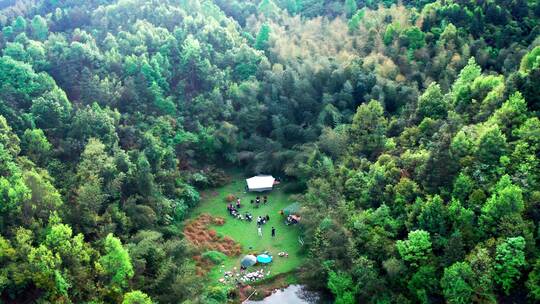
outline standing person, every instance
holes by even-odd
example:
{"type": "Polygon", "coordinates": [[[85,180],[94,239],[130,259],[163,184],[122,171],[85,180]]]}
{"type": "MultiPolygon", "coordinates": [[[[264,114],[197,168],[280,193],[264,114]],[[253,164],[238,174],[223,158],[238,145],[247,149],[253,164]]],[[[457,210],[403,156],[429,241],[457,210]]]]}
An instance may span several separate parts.
{"type": "Polygon", "coordinates": [[[262,237],[262,227],[260,226],[258,226],[258,233],[259,237],[262,237]]]}
{"type": "Polygon", "coordinates": [[[275,237],[275,233],[276,231],[274,227],[272,227],[271,231],[271,235],[273,239],[275,237]]]}

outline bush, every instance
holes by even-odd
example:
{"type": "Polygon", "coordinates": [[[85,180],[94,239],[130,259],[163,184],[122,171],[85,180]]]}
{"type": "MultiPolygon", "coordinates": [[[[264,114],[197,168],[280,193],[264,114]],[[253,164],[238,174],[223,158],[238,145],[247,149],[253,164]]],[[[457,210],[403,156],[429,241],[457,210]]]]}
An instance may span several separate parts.
{"type": "Polygon", "coordinates": [[[233,202],[236,198],[233,194],[228,194],[225,198],[225,200],[229,203],[233,202]]]}
{"type": "Polygon", "coordinates": [[[231,177],[229,176],[221,169],[216,168],[212,166],[207,167],[202,169],[196,172],[193,172],[189,178],[188,181],[195,186],[200,189],[213,188],[219,187],[227,184],[231,181],[231,177]]]}
{"type": "Polygon", "coordinates": [[[227,257],[224,253],[217,251],[206,251],[208,252],[204,252],[202,255],[203,258],[209,260],[213,263],[217,265],[218,264],[222,264],[220,263],[224,262],[227,257]]]}
{"type": "Polygon", "coordinates": [[[206,289],[205,302],[210,303],[223,303],[227,301],[228,288],[224,286],[212,286],[206,289]]]}
{"type": "Polygon", "coordinates": [[[200,199],[200,195],[198,191],[192,186],[188,184],[184,183],[180,183],[175,190],[175,194],[177,199],[177,201],[181,201],[183,204],[188,206],[189,207],[193,207],[197,205],[199,203],[200,199]]]}
{"type": "Polygon", "coordinates": [[[189,208],[188,207],[184,202],[184,200],[175,200],[173,205],[174,207],[174,215],[177,220],[183,220],[187,214],[189,208]]]}
{"type": "Polygon", "coordinates": [[[213,167],[210,167],[205,169],[205,173],[209,180],[209,185],[212,187],[219,187],[227,184],[231,182],[231,177],[227,175],[225,171],[221,169],[213,167]]]}

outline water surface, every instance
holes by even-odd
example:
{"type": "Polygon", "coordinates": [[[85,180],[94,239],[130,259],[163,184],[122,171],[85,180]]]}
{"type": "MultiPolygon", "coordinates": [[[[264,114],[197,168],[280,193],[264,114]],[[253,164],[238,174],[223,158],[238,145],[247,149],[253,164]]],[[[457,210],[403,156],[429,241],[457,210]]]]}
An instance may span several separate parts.
{"type": "Polygon", "coordinates": [[[286,288],[277,291],[260,301],[251,301],[243,302],[246,304],[304,304],[310,304],[319,303],[319,297],[316,293],[305,290],[302,285],[291,285],[286,288]]]}

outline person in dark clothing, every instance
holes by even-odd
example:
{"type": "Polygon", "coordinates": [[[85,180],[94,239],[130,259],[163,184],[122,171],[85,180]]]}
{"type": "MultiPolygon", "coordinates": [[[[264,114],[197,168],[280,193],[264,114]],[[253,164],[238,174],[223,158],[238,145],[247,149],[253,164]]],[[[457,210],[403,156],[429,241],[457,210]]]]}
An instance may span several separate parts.
{"type": "Polygon", "coordinates": [[[270,218],[268,214],[267,214],[265,218],[266,220],[266,222],[268,222],[270,218]]]}
{"type": "Polygon", "coordinates": [[[274,237],[275,237],[275,229],[276,228],[272,227],[271,232],[271,236],[274,237]]]}

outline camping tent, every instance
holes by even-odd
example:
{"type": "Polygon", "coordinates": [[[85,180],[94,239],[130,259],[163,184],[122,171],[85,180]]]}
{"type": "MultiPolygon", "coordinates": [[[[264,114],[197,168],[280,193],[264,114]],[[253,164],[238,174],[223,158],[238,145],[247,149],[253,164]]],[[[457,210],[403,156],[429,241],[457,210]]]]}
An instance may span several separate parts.
{"type": "Polygon", "coordinates": [[[264,264],[268,264],[268,263],[272,262],[272,256],[266,254],[262,254],[257,256],[257,262],[264,264]]]}
{"type": "Polygon", "coordinates": [[[256,176],[246,179],[246,180],[248,191],[256,191],[260,192],[264,191],[268,191],[272,190],[274,183],[275,179],[273,176],[269,175],[258,175],[260,176],[256,176]]]}
{"type": "Polygon", "coordinates": [[[257,263],[257,257],[253,255],[246,255],[241,261],[241,265],[244,267],[248,267],[253,265],[257,263]]]}
{"type": "Polygon", "coordinates": [[[300,204],[298,202],[294,202],[296,203],[291,204],[285,208],[284,207],[283,211],[286,216],[290,215],[297,214],[300,208],[300,204]]]}

